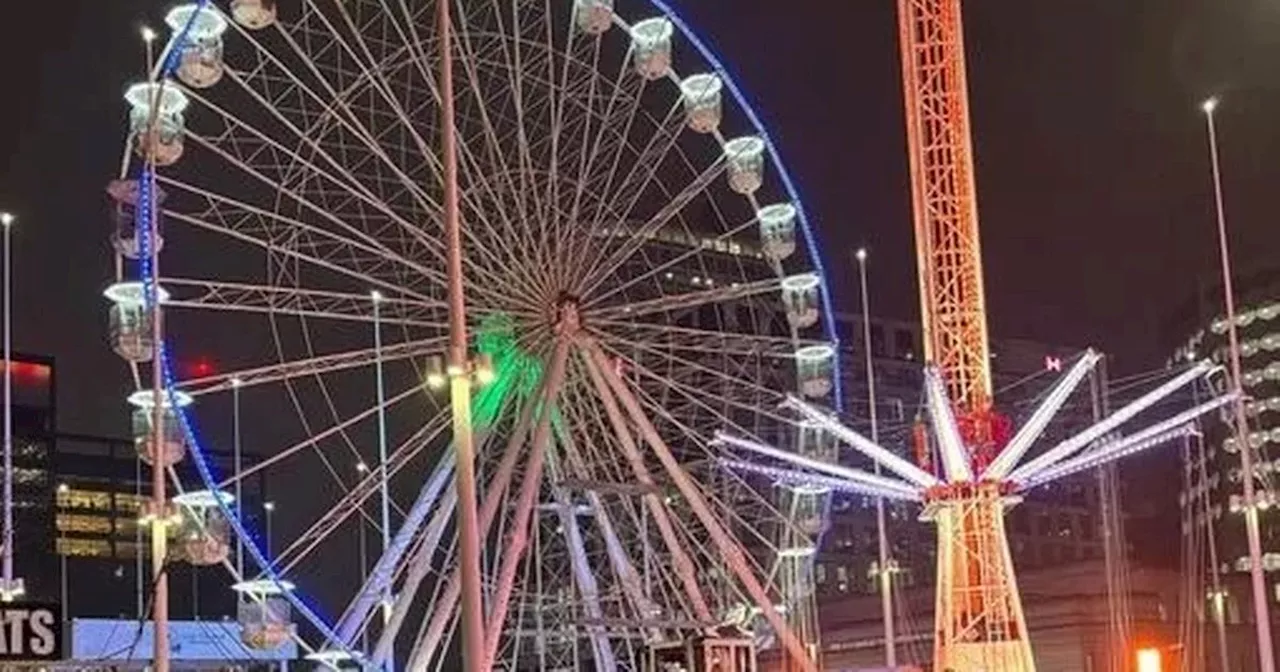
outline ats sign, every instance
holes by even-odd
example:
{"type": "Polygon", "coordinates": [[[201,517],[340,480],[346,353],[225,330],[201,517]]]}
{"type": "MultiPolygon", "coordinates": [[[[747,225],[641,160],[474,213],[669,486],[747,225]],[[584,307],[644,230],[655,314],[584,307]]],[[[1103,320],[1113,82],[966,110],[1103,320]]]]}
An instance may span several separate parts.
{"type": "Polygon", "coordinates": [[[60,605],[12,602],[0,604],[0,661],[48,661],[61,659],[62,649],[62,615],[60,605]]]}

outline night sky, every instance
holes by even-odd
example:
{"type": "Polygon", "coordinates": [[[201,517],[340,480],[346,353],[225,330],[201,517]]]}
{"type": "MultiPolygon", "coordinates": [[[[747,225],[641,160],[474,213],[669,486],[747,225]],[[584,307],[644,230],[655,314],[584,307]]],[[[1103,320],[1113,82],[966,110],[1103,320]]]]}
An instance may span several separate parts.
{"type": "MultiPolygon", "coordinates": [[[[1280,237],[1271,206],[1280,180],[1276,63],[1280,63],[1280,0],[968,0],[966,18],[990,325],[993,335],[1099,348],[1117,354],[1113,370],[1123,374],[1161,365],[1175,338],[1161,329],[1217,266],[1201,100],[1211,94],[1224,96],[1219,115],[1227,197],[1237,263],[1245,270],[1273,264],[1280,237]]],[[[126,370],[106,344],[106,304],[100,293],[112,275],[104,185],[118,172],[127,111],[120,94],[142,71],[141,24],[158,26],[169,3],[152,0],[26,2],[0,26],[5,104],[0,107],[0,208],[17,212],[15,342],[17,349],[58,358],[60,424],[65,431],[125,434],[126,370]]],[[[893,0],[668,0],[683,12],[749,93],[794,175],[826,249],[837,305],[850,309],[856,296],[851,255],[859,245],[871,248],[874,312],[904,319],[918,319],[893,0]]]]}
{"type": "MultiPolygon", "coordinates": [[[[1241,268],[1267,264],[1279,238],[1272,212],[1280,136],[1274,122],[1280,99],[1273,72],[1280,59],[1280,4],[1270,0],[1078,0],[1050,3],[985,0],[966,3],[981,216],[992,333],[1098,347],[1118,354],[1117,369],[1130,372],[1157,365],[1169,348],[1158,329],[1215,264],[1203,122],[1196,103],[1211,92],[1225,96],[1220,118],[1233,241],[1241,268]]],[[[117,393],[125,390],[124,372],[104,344],[105,315],[99,292],[110,273],[103,184],[117,170],[126,109],[119,94],[142,67],[138,28],[144,20],[158,25],[166,4],[145,0],[29,4],[0,29],[6,101],[0,112],[0,155],[8,159],[0,183],[0,202],[22,218],[16,234],[16,346],[58,357],[64,428],[119,432],[125,417],[117,393]]],[[[851,249],[864,244],[873,250],[874,307],[878,313],[915,319],[917,306],[899,86],[894,1],[788,3],[759,0],[677,2],[753,98],[794,173],[824,242],[829,263],[840,269],[835,288],[837,302],[848,307],[855,293],[848,261],[851,249]]]]}

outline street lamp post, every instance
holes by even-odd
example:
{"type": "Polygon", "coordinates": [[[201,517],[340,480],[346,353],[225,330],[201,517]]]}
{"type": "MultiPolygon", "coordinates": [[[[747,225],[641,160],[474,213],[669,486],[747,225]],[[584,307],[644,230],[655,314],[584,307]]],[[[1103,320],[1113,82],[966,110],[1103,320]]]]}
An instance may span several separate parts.
{"type": "Polygon", "coordinates": [[[3,435],[3,583],[0,587],[0,600],[8,602],[24,593],[23,581],[14,577],[13,467],[12,384],[12,277],[11,235],[15,218],[11,213],[0,213],[0,225],[3,229],[3,346],[4,370],[3,393],[4,398],[3,435]]]}
{"type": "Polygon", "coordinates": [[[441,119],[441,149],[444,181],[443,207],[447,254],[450,341],[448,351],[447,369],[449,376],[456,464],[455,473],[461,594],[462,668],[467,672],[481,671],[485,666],[485,638],[480,569],[481,563],[474,450],[470,408],[471,382],[468,372],[469,364],[462,262],[462,245],[459,200],[450,13],[451,0],[442,0],[436,3],[439,34],[441,119]]]}
{"type": "Polygon", "coordinates": [[[269,565],[273,565],[275,560],[271,557],[272,551],[272,523],[273,513],[276,507],[274,501],[268,501],[263,504],[263,508],[265,513],[265,553],[269,565]]]}
{"type": "Polygon", "coordinates": [[[1232,404],[1236,438],[1240,449],[1245,507],[1245,522],[1250,561],[1250,576],[1261,672],[1276,672],[1265,578],[1262,561],[1259,514],[1255,496],[1253,459],[1243,391],[1238,332],[1222,183],[1215,114],[1219,100],[1211,97],[1203,103],[1209,147],[1217,222],[1217,233],[1220,254],[1229,351],[1228,355],[1231,377],[1230,384],[1236,397],[1232,404]]]}
{"type": "MultiPolygon", "coordinates": [[[[390,547],[391,537],[389,482],[389,469],[387,443],[386,403],[384,377],[383,346],[381,328],[381,306],[383,302],[383,295],[376,290],[371,293],[373,315],[377,416],[377,436],[379,463],[380,501],[380,516],[382,552],[385,556],[390,547]]],[[[384,626],[390,622],[391,614],[390,586],[384,588],[381,598],[383,621],[384,626]]],[[[363,534],[363,520],[361,528],[363,534]]]]}
{"type": "MultiPolygon", "coordinates": [[[[242,473],[241,411],[241,389],[243,385],[243,380],[237,377],[231,379],[233,407],[233,462],[236,475],[242,473]]],[[[244,580],[244,549],[243,544],[237,534],[236,545],[236,568],[237,580],[244,580]]],[[[237,478],[234,486],[235,508],[235,515],[238,520],[242,520],[242,506],[243,496],[242,479],[237,478]]]]}
{"type": "MultiPolygon", "coordinates": [[[[357,516],[359,550],[358,555],[360,578],[364,581],[368,576],[367,522],[365,518],[365,508],[362,501],[357,516]]],[[[356,471],[361,482],[368,472],[368,466],[365,462],[361,461],[356,464],[356,471]]],[[[361,649],[368,652],[367,629],[364,629],[361,634],[362,640],[361,649]]]]}
{"type": "MultiPolygon", "coordinates": [[[[889,545],[886,527],[885,502],[883,497],[876,497],[876,510],[878,545],[878,583],[880,588],[884,638],[885,665],[891,669],[896,667],[896,643],[893,607],[889,545]]],[[[867,250],[861,247],[854,255],[859,267],[860,291],[862,315],[864,359],[869,411],[871,441],[878,443],[878,422],[876,384],[872,349],[867,272],[867,250]]],[[[878,460],[875,465],[875,473],[879,476],[881,469],[878,460]]]]}

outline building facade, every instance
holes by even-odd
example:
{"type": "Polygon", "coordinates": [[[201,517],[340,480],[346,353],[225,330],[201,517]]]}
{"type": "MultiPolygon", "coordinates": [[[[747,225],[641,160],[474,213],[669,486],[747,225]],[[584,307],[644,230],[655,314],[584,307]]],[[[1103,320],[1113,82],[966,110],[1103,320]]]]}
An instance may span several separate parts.
{"type": "MultiPolygon", "coordinates": [[[[1246,442],[1253,455],[1255,491],[1261,529],[1262,557],[1274,629],[1280,605],[1280,515],[1276,510],[1280,497],[1277,475],[1280,470],[1280,270],[1267,270],[1240,277],[1237,286],[1237,326],[1249,433],[1247,442],[1239,441],[1228,415],[1205,418],[1201,440],[1190,443],[1184,453],[1183,482],[1179,498],[1184,546],[1194,552],[1203,571],[1206,609],[1199,612],[1211,620],[1215,609],[1229,625],[1254,622],[1249,572],[1251,566],[1245,532],[1244,477],[1240,450],[1246,442]],[[1210,571],[1216,569],[1222,591],[1215,600],[1210,571]]],[[[1228,324],[1222,312],[1221,286],[1209,284],[1174,320],[1170,329],[1183,335],[1171,358],[1176,361],[1208,357],[1225,365],[1228,361],[1228,324]]],[[[1221,377],[1215,381],[1222,388],[1228,381],[1221,377]]]]}
{"type": "MultiPolygon", "coordinates": [[[[24,580],[27,599],[62,603],[68,618],[136,618],[147,609],[145,597],[152,581],[147,528],[138,524],[140,505],[150,494],[150,471],[139,462],[133,440],[59,433],[56,409],[56,366],[52,358],[15,354],[12,370],[13,387],[15,576],[24,580]]],[[[198,568],[178,560],[169,566],[173,618],[201,620],[235,617],[236,597],[229,589],[230,577],[221,567],[198,568]]],[[[262,515],[265,485],[260,476],[243,484],[246,516],[262,515]]],[[[228,473],[233,457],[223,450],[207,454],[216,473],[228,473]]],[[[203,488],[189,462],[178,465],[187,489],[203,488]]],[[[244,461],[251,465],[255,458],[245,455],[244,461]]]]}

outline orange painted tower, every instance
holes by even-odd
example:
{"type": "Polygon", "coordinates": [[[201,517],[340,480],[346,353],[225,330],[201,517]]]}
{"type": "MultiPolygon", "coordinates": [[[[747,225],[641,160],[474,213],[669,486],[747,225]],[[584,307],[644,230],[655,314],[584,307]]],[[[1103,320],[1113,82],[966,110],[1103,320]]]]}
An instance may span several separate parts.
{"type": "Polygon", "coordinates": [[[899,0],[900,42],[925,355],[927,362],[936,366],[954,409],[968,464],[943,464],[949,473],[946,483],[929,493],[925,514],[938,525],[938,551],[934,670],[1021,672],[1035,669],[1004,527],[1004,510],[1011,500],[1003,483],[976,481],[1002,445],[1007,423],[993,412],[989,349],[960,0],[899,0]]]}

